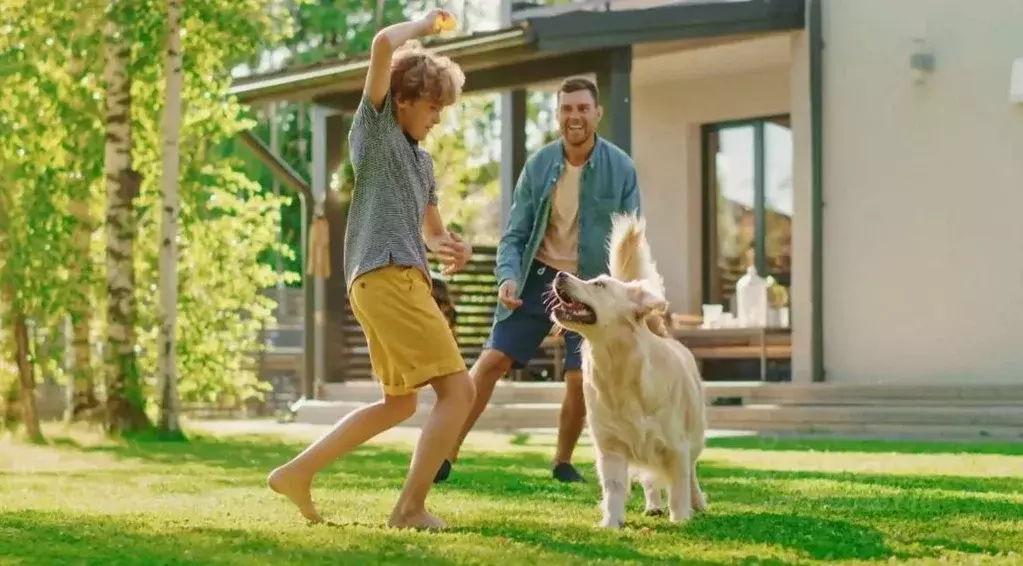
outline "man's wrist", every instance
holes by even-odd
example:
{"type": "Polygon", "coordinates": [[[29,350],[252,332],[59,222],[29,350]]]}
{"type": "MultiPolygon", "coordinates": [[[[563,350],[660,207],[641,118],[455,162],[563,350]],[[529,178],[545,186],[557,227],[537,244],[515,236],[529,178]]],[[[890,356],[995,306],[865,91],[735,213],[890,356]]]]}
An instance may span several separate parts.
{"type": "Polygon", "coordinates": [[[505,284],[505,283],[510,281],[517,284],[517,277],[510,275],[498,276],[498,286],[499,288],[505,284]]]}

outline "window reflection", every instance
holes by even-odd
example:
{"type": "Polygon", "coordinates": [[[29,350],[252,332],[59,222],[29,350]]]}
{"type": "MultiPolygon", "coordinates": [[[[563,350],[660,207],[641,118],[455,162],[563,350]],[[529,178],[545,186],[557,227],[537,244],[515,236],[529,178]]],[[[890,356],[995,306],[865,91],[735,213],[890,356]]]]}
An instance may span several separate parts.
{"type": "Polygon", "coordinates": [[[707,198],[706,219],[705,302],[722,304],[730,308],[736,283],[750,265],[755,265],[761,275],[772,275],[779,284],[788,287],[791,279],[791,223],[793,210],[792,163],[792,137],[787,116],[735,123],[711,125],[705,129],[707,198]]]}

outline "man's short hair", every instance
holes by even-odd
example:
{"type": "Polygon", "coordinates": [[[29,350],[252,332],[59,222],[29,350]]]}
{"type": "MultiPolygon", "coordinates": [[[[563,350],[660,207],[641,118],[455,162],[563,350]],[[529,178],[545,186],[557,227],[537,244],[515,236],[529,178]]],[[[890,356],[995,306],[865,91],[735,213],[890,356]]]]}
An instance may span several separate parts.
{"type": "Polygon", "coordinates": [[[417,41],[412,40],[407,42],[393,54],[391,64],[390,91],[396,99],[410,101],[426,99],[444,106],[452,105],[460,96],[465,80],[465,75],[459,66],[448,58],[429,52],[417,41]]]}
{"type": "Polygon", "coordinates": [[[559,89],[559,99],[561,93],[571,93],[586,90],[590,92],[596,105],[599,105],[599,91],[597,85],[588,78],[579,76],[569,77],[563,80],[559,89]]]}

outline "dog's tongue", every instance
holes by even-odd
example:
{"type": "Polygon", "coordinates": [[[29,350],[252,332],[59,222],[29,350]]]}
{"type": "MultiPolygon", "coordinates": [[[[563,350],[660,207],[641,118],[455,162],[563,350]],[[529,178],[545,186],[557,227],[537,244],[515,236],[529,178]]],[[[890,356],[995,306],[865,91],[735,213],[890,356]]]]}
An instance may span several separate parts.
{"type": "Polygon", "coordinates": [[[576,312],[581,312],[586,309],[585,305],[574,301],[572,301],[567,304],[569,310],[576,312]]]}

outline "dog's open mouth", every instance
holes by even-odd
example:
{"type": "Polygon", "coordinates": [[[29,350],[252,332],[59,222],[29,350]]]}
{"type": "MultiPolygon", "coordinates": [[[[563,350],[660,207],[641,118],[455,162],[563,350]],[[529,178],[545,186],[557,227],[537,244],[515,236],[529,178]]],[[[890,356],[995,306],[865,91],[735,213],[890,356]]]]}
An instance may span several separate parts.
{"type": "Polygon", "coordinates": [[[553,308],[555,316],[559,322],[568,322],[580,324],[592,324],[596,323],[597,319],[595,311],[589,306],[573,297],[563,286],[556,283],[554,286],[556,301],[553,308]]]}

